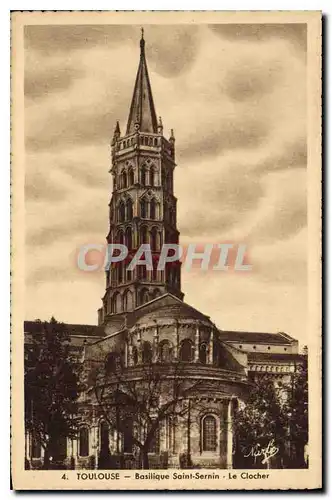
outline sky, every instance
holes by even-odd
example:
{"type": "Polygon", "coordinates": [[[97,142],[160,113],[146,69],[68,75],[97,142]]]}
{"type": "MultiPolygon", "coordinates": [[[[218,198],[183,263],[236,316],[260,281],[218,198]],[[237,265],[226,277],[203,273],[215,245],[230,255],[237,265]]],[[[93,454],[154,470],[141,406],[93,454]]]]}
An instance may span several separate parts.
{"type": "MultiPolygon", "coordinates": [[[[181,243],[242,243],[247,245],[252,272],[204,272],[197,269],[182,272],[182,288],[187,302],[209,316],[221,329],[271,332],[284,331],[306,344],[307,279],[306,110],[306,28],[304,24],[272,25],[201,25],[145,26],[146,54],[156,111],[163,119],[165,137],[173,127],[176,140],[175,194],[178,199],[178,225],[181,243]]],[[[72,323],[96,324],[105,285],[104,272],[90,273],[79,271],[76,264],[77,249],[84,244],[104,243],[108,230],[108,205],[112,189],[110,174],[110,144],[116,120],[120,121],[121,130],[125,131],[139,58],[140,26],[88,25],[26,26],[25,31],[25,137],[26,159],[25,199],[26,209],[26,319],[48,319],[53,315],[57,320],[72,323]]]]}

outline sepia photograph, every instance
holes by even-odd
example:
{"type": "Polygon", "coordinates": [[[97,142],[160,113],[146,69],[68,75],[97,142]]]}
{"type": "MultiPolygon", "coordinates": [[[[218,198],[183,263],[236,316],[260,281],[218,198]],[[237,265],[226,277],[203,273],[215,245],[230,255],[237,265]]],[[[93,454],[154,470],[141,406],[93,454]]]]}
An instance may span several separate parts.
{"type": "Polygon", "coordinates": [[[12,15],[13,40],[12,59],[13,238],[12,375],[13,451],[18,489],[247,489],[318,488],[321,484],[321,373],[320,260],[321,256],[320,47],[321,13],[180,13],[21,13],[12,15]]]}

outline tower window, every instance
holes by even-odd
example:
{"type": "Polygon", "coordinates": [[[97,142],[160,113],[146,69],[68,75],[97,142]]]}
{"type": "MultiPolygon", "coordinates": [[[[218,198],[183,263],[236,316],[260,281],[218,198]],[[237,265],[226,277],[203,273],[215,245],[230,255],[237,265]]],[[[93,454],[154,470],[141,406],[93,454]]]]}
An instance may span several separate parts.
{"type": "Polygon", "coordinates": [[[152,251],[156,251],[158,248],[158,232],[157,228],[152,228],[151,233],[151,249],[152,251]]]}
{"type": "Polygon", "coordinates": [[[140,243],[143,244],[150,242],[148,241],[149,239],[148,230],[146,226],[142,226],[140,230],[140,243]]]}
{"type": "Polygon", "coordinates": [[[119,207],[118,218],[119,222],[123,222],[125,219],[125,204],[121,200],[119,207]]]}
{"type": "Polygon", "coordinates": [[[146,170],[144,166],[141,168],[140,181],[141,179],[141,183],[144,187],[146,184],[146,170]]]}
{"type": "Polygon", "coordinates": [[[128,200],[126,204],[126,219],[128,220],[132,220],[133,216],[133,203],[131,199],[128,199],[128,200]]]}
{"type": "Polygon", "coordinates": [[[157,208],[158,204],[155,199],[152,199],[150,203],[150,218],[152,219],[156,219],[157,217],[157,208]]]}
{"type": "Polygon", "coordinates": [[[148,218],[148,203],[146,199],[142,199],[140,202],[140,206],[141,218],[148,218]]]}
{"type": "Polygon", "coordinates": [[[132,231],[131,227],[128,227],[126,230],[126,243],[128,250],[131,250],[132,248],[132,231]]]}
{"type": "Polygon", "coordinates": [[[121,188],[127,188],[127,175],[126,171],[123,171],[121,177],[121,188]]]}
{"type": "Polygon", "coordinates": [[[131,186],[134,184],[134,174],[133,169],[130,169],[128,175],[128,185],[131,186]]]}
{"type": "Polygon", "coordinates": [[[150,186],[154,186],[154,171],[153,167],[150,167],[149,176],[149,182],[150,186]]]}
{"type": "Polygon", "coordinates": [[[208,452],[215,452],[217,449],[217,428],[216,421],[215,417],[211,415],[208,415],[203,418],[202,423],[202,450],[208,452]]]}

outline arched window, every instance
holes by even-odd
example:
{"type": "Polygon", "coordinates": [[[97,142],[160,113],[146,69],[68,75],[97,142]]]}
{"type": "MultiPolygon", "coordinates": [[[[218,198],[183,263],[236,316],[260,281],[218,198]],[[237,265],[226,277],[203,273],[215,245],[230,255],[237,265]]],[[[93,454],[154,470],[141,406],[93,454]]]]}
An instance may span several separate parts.
{"type": "Polygon", "coordinates": [[[140,180],[142,185],[145,186],[146,184],[146,170],[145,166],[143,166],[141,167],[140,176],[140,180]]]}
{"type": "Polygon", "coordinates": [[[117,233],[116,239],[118,243],[123,244],[124,244],[124,234],[122,230],[119,230],[117,233]]]}
{"type": "Polygon", "coordinates": [[[181,342],[180,351],[180,360],[186,362],[188,362],[192,361],[193,357],[193,345],[191,340],[189,339],[185,339],[181,342]]]}
{"type": "Polygon", "coordinates": [[[118,218],[119,222],[123,222],[125,219],[125,205],[123,201],[121,201],[119,205],[118,212],[118,218]]]}
{"type": "Polygon", "coordinates": [[[31,458],[34,459],[39,459],[41,456],[41,445],[40,440],[39,440],[37,435],[36,434],[32,434],[31,437],[31,450],[30,448],[31,458]]]}
{"type": "Polygon", "coordinates": [[[199,359],[201,363],[206,364],[207,362],[207,345],[204,343],[202,343],[199,348],[199,359]]]}
{"type": "Polygon", "coordinates": [[[149,241],[148,228],[146,226],[142,226],[140,229],[140,244],[144,244],[149,243],[149,241]]]}
{"type": "Polygon", "coordinates": [[[126,219],[128,220],[132,220],[133,216],[133,203],[131,199],[128,199],[126,205],[126,219]]]}
{"type": "Polygon", "coordinates": [[[217,426],[215,417],[211,415],[208,415],[202,418],[202,451],[213,452],[217,451],[217,426]]]}
{"type": "Polygon", "coordinates": [[[149,184],[150,186],[154,186],[155,185],[154,178],[154,168],[152,167],[150,167],[149,176],[149,184]]]}
{"type": "Polygon", "coordinates": [[[126,230],[126,243],[128,250],[131,250],[132,248],[132,231],[131,227],[128,227],[126,230]]]}
{"type": "Polygon", "coordinates": [[[134,185],[134,173],[133,169],[130,169],[128,173],[128,185],[130,186],[134,185]]]}
{"type": "Polygon", "coordinates": [[[118,283],[122,283],[123,281],[124,276],[123,273],[123,262],[118,262],[117,265],[118,279],[118,283]]]}
{"type": "Polygon", "coordinates": [[[87,427],[81,427],[79,433],[79,455],[83,457],[89,456],[89,431],[87,427]]]}
{"type": "Polygon", "coordinates": [[[170,344],[168,340],[163,340],[159,345],[159,358],[161,362],[170,362],[171,358],[171,348],[170,344]]]}
{"type": "Polygon", "coordinates": [[[157,228],[152,228],[151,233],[151,250],[154,251],[158,250],[158,232],[157,228]]]}
{"type": "Polygon", "coordinates": [[[148,364],[152,362],[152,348],[150,342],[146,341],[143,343],[142,356],[142,361],[144,364],[148,364]]]}
{"type": "Polygon", "coordinates": [[[127,188],[127,175],[126,171],[123,171],[121,175],[121,188],[127,188]]]}
{"type": "Polygon", "coordinates": [[[144,198],[140,200],[140,212],[141,218],[148,218],[148,201],[144,198]]]}
{"type": "Polygon", "coordinates": [[[155,199],[152,199],[150,203],[150,218],[152,219],[156,219],[157,217],[157,203],[155,199]]]}

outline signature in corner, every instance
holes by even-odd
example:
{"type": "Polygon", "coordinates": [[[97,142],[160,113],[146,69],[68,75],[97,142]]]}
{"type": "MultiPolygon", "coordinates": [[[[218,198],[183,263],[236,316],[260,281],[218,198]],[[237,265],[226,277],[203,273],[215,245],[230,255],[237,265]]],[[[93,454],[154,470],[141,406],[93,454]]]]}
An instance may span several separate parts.
{"type": "Polygon", "coordinates": [[[262,460],[262,464],[265,464],[272,457],[276,455],[279,451],[279,447],[276,446],[274,442],[274,438],[273,440],[272,438],[266,447],[260,447],[262,446],[258,443],[251,447],[248,453],[243,455],[246,458],[250,456],[257,458],[255,457],[263,457],[262,460]]]}

